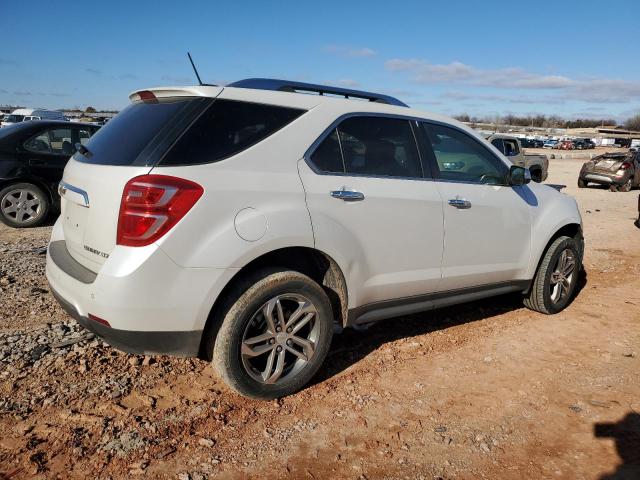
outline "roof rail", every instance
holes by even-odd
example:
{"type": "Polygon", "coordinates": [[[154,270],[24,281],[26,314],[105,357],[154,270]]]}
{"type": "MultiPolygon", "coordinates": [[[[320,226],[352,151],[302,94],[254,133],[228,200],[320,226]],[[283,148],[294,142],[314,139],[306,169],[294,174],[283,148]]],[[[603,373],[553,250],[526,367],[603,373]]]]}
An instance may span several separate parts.
{"type": "Polygon", "coordinates": [[[322,95],[326,94],[342,96],[346,98],[358,98],[380,103],[399,106],[408,107],[408,105],[393,97],[376,93],[350,89],[292,81],[275,79],[257,78],[251,78],[237,81],[227,85],[229,87],[292,92],[313,92],[322,95]]]}

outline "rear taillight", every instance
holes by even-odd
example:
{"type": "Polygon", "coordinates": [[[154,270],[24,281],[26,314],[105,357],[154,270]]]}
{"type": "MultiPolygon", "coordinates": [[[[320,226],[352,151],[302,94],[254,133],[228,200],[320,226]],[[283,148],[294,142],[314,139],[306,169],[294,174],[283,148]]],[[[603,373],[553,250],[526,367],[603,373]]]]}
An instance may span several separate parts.
{"type": "Polygon", "coordinates": [[[631,168],[631,163],[627,162],[623,162],[619,168],[622,170],[625,170],[631,168]]]}
{"type": "Polygon", "coordinates": [[[204,190],[201,186],[191,181],[175,177],[160,175],[143,175],[132,179],[125,185],[120,208],[117,233],[117,244],[125,246],[144,246],[153,243],[169,231],[195,204],[202,195],[204,190]]]}

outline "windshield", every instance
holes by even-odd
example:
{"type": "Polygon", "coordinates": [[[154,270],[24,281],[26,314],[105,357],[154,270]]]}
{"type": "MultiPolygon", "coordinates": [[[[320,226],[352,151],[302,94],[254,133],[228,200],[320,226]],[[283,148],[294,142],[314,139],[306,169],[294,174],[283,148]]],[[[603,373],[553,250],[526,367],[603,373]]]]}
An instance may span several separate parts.
{"type": "Polygon", "coordinates": [[[15,123],[23,121],[24,117],[23,115],[19,115],[9,114],[10,115],[5,115],[3,119],[1,120],[4,122],[8,122],[15,123]]]}

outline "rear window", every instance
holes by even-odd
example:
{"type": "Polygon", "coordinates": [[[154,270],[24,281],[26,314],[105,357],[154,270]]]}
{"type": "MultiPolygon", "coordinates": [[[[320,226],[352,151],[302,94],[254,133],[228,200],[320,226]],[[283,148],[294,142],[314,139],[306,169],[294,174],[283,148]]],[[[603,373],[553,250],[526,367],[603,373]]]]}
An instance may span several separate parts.
{"type": "Polygon", "coordinates": [[[180,98],[182,99],[163,100],[156,103],[135,103],[128,106],[117,115],[87,141],[83,143],[86,148],[75,154],[73,158],[82,162],[94,164],[120,166],[135,166],[154,165],[167,148],[190,122],[213,101],[209,98],[180,98]]]}
{"type": "Polygon", "coordinates": [[[161,165],[169,166],[189,165],[216,162],[232,156],[258,143],[282,128],[301,115],[305,110],[261,104],[219,99],[214,102],[182,136],[168,153],[161,161],[161,165]]]}

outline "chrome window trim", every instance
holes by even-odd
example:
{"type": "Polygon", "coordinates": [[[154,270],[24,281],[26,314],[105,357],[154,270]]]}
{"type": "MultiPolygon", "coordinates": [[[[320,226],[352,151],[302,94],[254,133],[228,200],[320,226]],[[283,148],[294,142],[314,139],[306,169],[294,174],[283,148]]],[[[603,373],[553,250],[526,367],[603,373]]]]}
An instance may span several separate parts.
{"type": "Polygon", "coordinates": [[[501,186],[512,186],[506,183],[489,184],[459,180],[442,179],[436,176],[431,165],[426,169],[423,162],[431,162],[436,159],[427,159],[423,158],[418,139],[414,130],[420,125],[413,125],[412,122],[439,125],[453,129],[469,137],[480,145],[508,171],[510,167],[507,163],[479,141],[463,129],[451,123],[409,115],[394,114],[375,112],[350,112],[340,116],[325,129],[307,149],[303,156],[304,161],[315,174],[327,176],[391,179],[406,180],[433,181],[447,183],[458,183],[476,185],[501,186]],[[318,169],[310,158],[322,142],[345,120],[353,117],[379,117],[406,120],[410,122],[414,139],[421,165],[423,177],[405,177],[347,173],[339,133],[337,133],[343,164],[344,172],[328,172],[318,169]]]}

